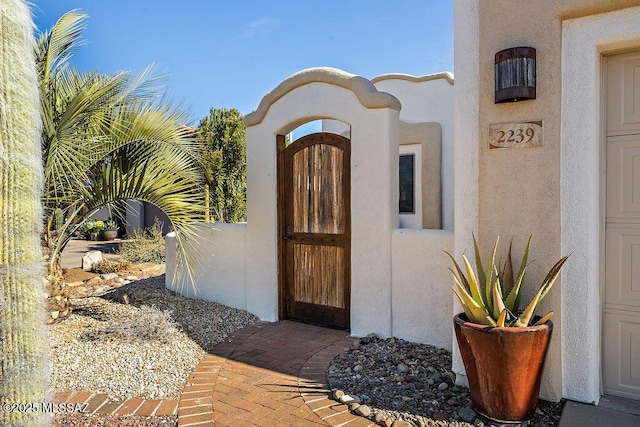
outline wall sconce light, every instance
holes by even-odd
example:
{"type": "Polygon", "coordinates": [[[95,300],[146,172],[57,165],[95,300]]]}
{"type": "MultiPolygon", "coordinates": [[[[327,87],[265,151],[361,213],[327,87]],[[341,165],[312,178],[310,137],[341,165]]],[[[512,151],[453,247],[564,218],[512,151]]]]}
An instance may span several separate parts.
{"type": "Polygon", "coordinates": [[[495,54],[495,103],[512,102],[536,98],[536,49],[531,47],[514,47],[500,51],[495,54]]]}

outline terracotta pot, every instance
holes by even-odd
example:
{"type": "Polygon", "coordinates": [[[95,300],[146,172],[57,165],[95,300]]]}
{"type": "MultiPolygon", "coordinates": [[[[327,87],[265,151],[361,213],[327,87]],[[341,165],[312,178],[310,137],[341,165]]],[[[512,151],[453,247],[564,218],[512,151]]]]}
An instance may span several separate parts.
{"type": "Polygon", "coordinates": [[[109,241],[114,241],[117,236],[117,230],[105,230],[107,229],[103,230],[103,234],[104,240],[109,241]]]}
{"type": "Polygon", "coordinates": [[[458,314],[454,319],[454,329],[467,375],[473,404],[476,410],[484,416],[498,422],[515,423],[527,421],[533,418],[538,400],[541,377],[553,327],[550,321],[542,325],[523,328],[489,327],[467,321],[466,315],[458,314]]]}

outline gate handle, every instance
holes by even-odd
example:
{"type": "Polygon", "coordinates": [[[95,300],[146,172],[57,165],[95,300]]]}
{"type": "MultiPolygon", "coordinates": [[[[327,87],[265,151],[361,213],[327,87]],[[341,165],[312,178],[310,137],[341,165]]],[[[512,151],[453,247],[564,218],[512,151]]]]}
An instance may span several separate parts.
{"type": "Polygon", "coordinates": [[[283,238],[283,240],[288,241],[292,240],[292,230],[290,225],[287,225],[285,228],[285,234],[283,238]]]}

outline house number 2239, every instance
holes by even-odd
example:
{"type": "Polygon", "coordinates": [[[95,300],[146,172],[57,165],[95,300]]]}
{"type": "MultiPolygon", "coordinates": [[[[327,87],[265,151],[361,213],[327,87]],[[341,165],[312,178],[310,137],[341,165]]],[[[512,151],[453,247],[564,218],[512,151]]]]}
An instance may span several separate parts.
{"type": "Polygon", "coordinates": [[[489,127],[489,148],[521,148],[538,147],[543,146],[542,131],[542,121],[534,121],[530,122],[492,124],[489,127]]]}

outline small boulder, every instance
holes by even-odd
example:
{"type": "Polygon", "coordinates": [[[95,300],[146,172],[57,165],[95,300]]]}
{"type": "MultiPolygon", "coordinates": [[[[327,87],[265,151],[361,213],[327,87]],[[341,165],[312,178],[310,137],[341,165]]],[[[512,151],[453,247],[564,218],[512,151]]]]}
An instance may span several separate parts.
{"type": "Polygon", "coordinates": [[[343,395],[344,397],[344,391],[337,389],[336,389],[332,391],[332,396],[334,400],[339,400],[343,395]]]}
{"type": "Polygon", "coordinates": [[[355,411],[356,414],[361,416],[364,417],[369,417],[371,414],[371,409],[366,405],[360,405],[355,411]]]}
{"type": "Polygon", "coordinates": [[[82,259],[82,269],[85,270],[91,270],[92,265],[95,263],[103,260],[103,256],[101,251],[96,250],[92,251],[86,252],[82,259]]]}
{"type": "Polygon", "coordinates": [[[106,274],[102,274],[101,277],[104,280],[110,280],[117,279],[119,276],[115,273],[108,273],[106,274]]]}
{"type": "Polygon", "coordinates": [[[468,423],[473,423],[477,417],[477,415],[476,411],[470,408],[461,408],[458,413],[458,414],[462,420],[468,423]]]}
{"type": "Polygon", "coordinates": [[[344,395],[340,397],[339,400],[341,403],[348,404],[354,402],[354,400],[352,396],[348,395],[344,395]]]}
{"type": "Polygon", "coordinates": [[[386,414],[382,412],[376,412],[374,419],[375,422],[379,424],[381,423],[388,418],[386,414]]]}

